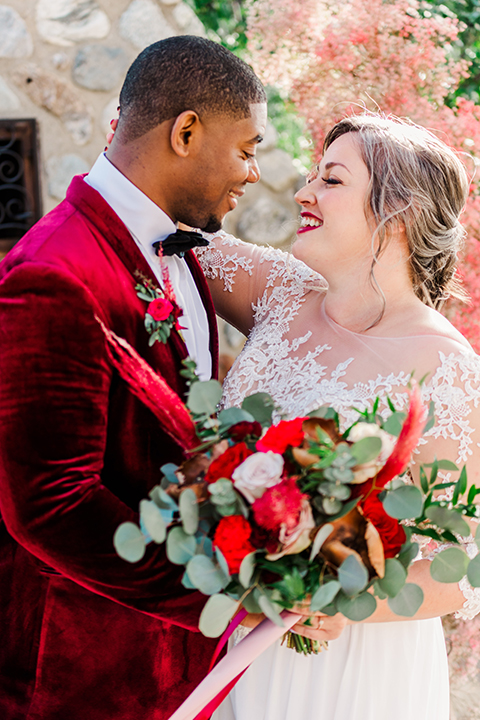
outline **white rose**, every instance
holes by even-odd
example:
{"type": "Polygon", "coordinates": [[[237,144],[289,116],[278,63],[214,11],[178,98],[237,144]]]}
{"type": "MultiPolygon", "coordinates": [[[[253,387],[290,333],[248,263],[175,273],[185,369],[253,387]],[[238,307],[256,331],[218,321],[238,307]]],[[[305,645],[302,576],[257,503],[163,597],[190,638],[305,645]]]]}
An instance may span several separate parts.
{"type": "Polygon", "coordinates": [[[284,464],[283,458],[280,454],[269,451],[266,453],[258,452],[250,456],[240,465],[235,470],[232,475],[235,488],[240,491],[251,504],[263,495],[266,489],[276,485],[281,480],[284,464]]]}
{"type": "Polygon", "coordinates": [[[396,438],[388,434],[375,423],[370,423],[360,422],[352,428],[348,436],[348,440],[354,443],[366,437],[376,437],[380,438],[382,444],[381,449],[377,457],[365,464],[356,466],[353,470],[354,474],[353,484],[359,484],[376,475],[381,469],[392,452],[396,442],[396,438]]]}

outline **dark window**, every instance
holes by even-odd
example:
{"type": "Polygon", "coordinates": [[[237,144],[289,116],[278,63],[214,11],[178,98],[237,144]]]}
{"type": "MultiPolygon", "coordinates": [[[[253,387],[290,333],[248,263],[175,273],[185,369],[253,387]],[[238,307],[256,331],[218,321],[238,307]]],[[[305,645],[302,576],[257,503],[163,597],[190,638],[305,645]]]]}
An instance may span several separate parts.
{"type": "Polygon", "coordinates": [[[0,254],[8,251],[42,215],[39,183],[38,151],[37,144],[37,124],[35,119],[13,119],[11,120],[0,120],[0,254]]]}

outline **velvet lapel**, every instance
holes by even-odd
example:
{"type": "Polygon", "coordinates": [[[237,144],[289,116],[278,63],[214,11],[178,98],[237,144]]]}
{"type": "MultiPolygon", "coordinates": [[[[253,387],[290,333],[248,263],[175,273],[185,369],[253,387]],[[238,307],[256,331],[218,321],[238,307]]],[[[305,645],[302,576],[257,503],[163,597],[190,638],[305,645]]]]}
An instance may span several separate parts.
{"type": "MultiPolygon", "coordinates": [[[[66,200],[88,217],[89,221],[93,223],[121,260],[134,279],[137,281],[136,272],[139,271],[157,286],[158,282],[153,272],[132,238],[127,228],[113,210],[97,191],[83,181],[83,176],[75,176],[70,185],[67,192],[66,200]]],[[[177,331],[173,330],[168,341],[178,357],[178,364],[189,355],[185,344],[177,331]]]]}
{"type": "Polygon", "coordinates": [[[218,378],[218,358],[219,348],[218,331],[215,310],[212,297],[204,274],[194,252],[190,251],[185,255],[185,259],[195,282],[206,311],[209,325],[210,343],[210,351],[212,359],[212,378],[218,378]]]}

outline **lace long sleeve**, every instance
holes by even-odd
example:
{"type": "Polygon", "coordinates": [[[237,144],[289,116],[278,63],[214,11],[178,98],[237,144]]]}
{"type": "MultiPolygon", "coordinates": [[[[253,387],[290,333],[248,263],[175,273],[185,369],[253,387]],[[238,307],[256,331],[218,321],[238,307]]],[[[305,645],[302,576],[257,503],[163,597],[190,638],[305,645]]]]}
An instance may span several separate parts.
{"type": "Polygon", "coordinates": [[[319,275],[288,253],[266,246],[260,246],[245,242],[220,230],[217,234],[205,235],[211,241],[208,247],[196,249],[196,254],[208,281],[217,312],[222,317],[247,335],[253,327],[255,316],[255,308],[261,299],[266,302],[275,287],[295,280],[300,267],[302,276],[325,287],[326,283],[319,275]]]}
{"type": "MultiPolygon", "coordinates": [[[[436,421],[435,425],[424,437],[418,451],[420,463],[428,461],[433,457],[454,459],[459,466],[466,464],[469,484],[480,484],[480,358],[472,352],[466,351],[459,354],[451,353],[440,353],[440,363],[430,382],[426,384],[423,394],[425,401],[434,401],[436,421]]],[[[464,619],[471,619],[480,612],[480,588],[473,588],[465,575],[458,585],[465,598],[464,606],[454,615],[464,619]]],[[[475,557],[479,551],[472,535],[465,544],[465,549],[470,558],[475,557]]],[[[445,479],[449,480],[452,474],[446,474],[445,479]]]]}

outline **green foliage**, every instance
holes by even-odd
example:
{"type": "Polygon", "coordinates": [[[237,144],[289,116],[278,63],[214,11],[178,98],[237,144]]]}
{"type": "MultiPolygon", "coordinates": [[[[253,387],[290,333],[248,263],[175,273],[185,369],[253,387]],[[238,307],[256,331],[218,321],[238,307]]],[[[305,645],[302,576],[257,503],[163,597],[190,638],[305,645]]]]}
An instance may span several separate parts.
{"type": "Polygon", "coordinates": [[[142,559],[145,553],[146,545],[144,536],[140,529],[135,523],[129,522],[125,522],[118,527],[114,535],[113,543],[116,551],[121,558],[129,562],[134,563],[142,559]]]}
{"type": "Polygon", "coordinates": [[[219,567],[216,566],[210,558],[203,554],[199,554],[190,559],[186,567],[187,574],[193,585],[200,590],[203,594],[212,595],[218,593],[228,585],[228,578],[219,567]]]}
{"type": "Polygon", "coordinates": [[[210,38],[219,42],[226,47],[241,56],[245,50],[247,44],[246,31],[246,19],[243,0],[185,0],[194,9],[197,16],[204,25],[210,38]]]}
{"type": "Polygon", "coordinates": [[[340,583],[335,579],[320,586],[313,596],[311,601],[310,608],[311,612],[321,611],[334,600],[341,588],[340,583]]]}
{"type": "Polygon", "coordinates": [[[388,491],[383,502],[385,511],[392,517],[398,519],[416,518],[421,514],[423,507],[423,498],[421,493],[415,486],[404,485],[392,491],[388,491]]]}
{"type": "Polygon", "coordinates": [[[373,614],[376,608],[376,601],[374,596],[368,592],[364,592],[354,598],[350,598],[340,590],[335,600],[336,609],[349,619],[355,622],[360,622],[373,614]]]}
{"type": "Polygon", "coordinates": [[[254,420],[258,422],[264,427],[269,427],[272,422],[272,415],[275,405],[273,400],[270,395],[264,392],[258,392],[245,398],[242,403],[242,409],[253,416],[254,420]]]}
{"type": "Polygon", "coordinates": [[[167,536],[166,547],[166,554],[171,563],[182,565],[186,565],[190,559],[194,556],[196,548],[196,541],[194,536],[186,534],[181,527],[174,527],[169,532],[167,536]]]}
{"type": "Polygon", "coordinates": [[[468,60],[471,64],[469,68],[469,76],[461,82],[453,95],[449,100],[448,104],[453,105],[456,97],[461,96],[466,97],[477,104],[480,102],[479,88],[480,84],[480,0],[432,0],[422,3],[422,13],[425,17],[427,13],[445,16],[456,16],[463,23],[461,31],[452,51],[455,57],[468,60]]]}
{"type": "Polygon", "coordinates": [[[466,573],[469,560],[465,552],[457,547],[451,547],[439,552],[435,557],[431,565],[431,574],[433,579],[439,582],[445,583],[458,582],[463,578],[466,573]]]}
{"type": "Polygon", "coordinates": [[[424,596],[423,591],[420,586],[412,583],[406,583],[397,595],[388,599],[388,604],[390,608],[395,614],[406,617],[413,617],[423,603],[424,596]]]}
{"type": "Polygon", "coordinates": [[[199,519],[199,508],[195,492],[191,488],[187,488],[181,492],[179,503],[179,509],[184,531],[189,535],[194,535],[197,531],[199,519]]]}
{"type": "Polygon", "coordinates": [[[239,603],[227,595],[223,594],[213,594],[207,601],[200,616],[199,624],[199,628],[203,635],[207,637],[217,637],[223,633],[232,617],[235,613],[239,605],[239,603]]]}
{"type": "Polygon", "coordinates": [[[399,560],[392,558],[388,558],[385,562],[385,573],[384,577],[378,580],[378,584],[382,591],[390,597],[395,597],[400,592],[404,585],[407,577],[407,572],[404,566],[399,560]]]}
{"type": "Polygon", "coordinates": [[[368,572],[364,565],[358,561],[354,554],[347,557],[338,570],[338,579],[341,585],[343,591],[346,595],[351,597],[356,595],[362,591],[366,586],[368,582],[368,572]]]}

